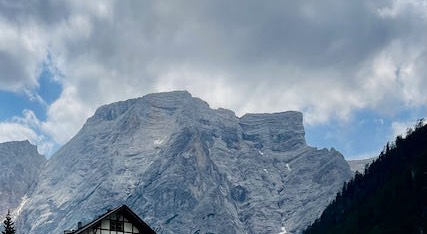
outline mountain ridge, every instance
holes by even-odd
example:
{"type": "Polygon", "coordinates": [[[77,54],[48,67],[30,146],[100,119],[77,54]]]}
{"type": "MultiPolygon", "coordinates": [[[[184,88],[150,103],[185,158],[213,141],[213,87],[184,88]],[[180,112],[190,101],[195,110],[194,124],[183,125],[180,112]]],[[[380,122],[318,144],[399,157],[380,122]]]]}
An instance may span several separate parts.
{"type": "Polygon", "coordinates": [[[317,217],[342,184],[351,178],[349,166],[338,151],[324,149],[320,150],[306,145],[301,113],[293,111],[270,114],[248,114],[239,118],[231,111],[224,109],[211,109],[207,103],[185,91],[173,92],[151,94],[138,98],[102,106],[86,122],[80,131],[49,160],[40,177],[37,187],[31,193],[17,220],[18,231],[29,233],[56,233],[73,228],[78,221],[88,222],[96,215],[123,202],[136,211],[147,223],[159,233],[264,233],[279,232],[283,228],[296,233],[317,217]]]}
{"type": "Polygon", "coordinates": [[[6,214],[8,209],[12,210],[18,207],[19,204],[26,193],[30,190],[46,160],[44,156],[40,155],[37,150],[37,147],[26,140],[27,141],[15,141],[0,143],[0,197],[2,198],[0,201],[0,217],[4,217],[6,214]]]}
{"type": "Polygon", "coordinates": [[[370,157],[372,158],[361,159],[347,160],[347,161],[349,164],[351,170],[356,173],[356,172],[363,173],[366,167],[367,167],[378,157],[370,157]]]}

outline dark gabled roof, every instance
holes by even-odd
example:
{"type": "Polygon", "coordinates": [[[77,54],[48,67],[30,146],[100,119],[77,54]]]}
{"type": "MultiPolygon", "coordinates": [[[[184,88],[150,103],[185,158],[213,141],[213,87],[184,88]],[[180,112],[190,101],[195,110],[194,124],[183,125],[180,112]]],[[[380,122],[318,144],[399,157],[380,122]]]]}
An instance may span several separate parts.
{"type": "Polygon", "coordinates": [[[98,225],[100,225],[101,221],[110,215],[117,212],[120,212],[139,229],[140,233],[155,234],[156,234],[154,230],[153,230],[137,215],[127,206],[123,204],[123,205],[120,206],[111,210],[100,216],[98,218],[91,222],[85,225],[81,228],[71,233],[74,234],[80,234],[87,230],[94,228],[98,225]]]}

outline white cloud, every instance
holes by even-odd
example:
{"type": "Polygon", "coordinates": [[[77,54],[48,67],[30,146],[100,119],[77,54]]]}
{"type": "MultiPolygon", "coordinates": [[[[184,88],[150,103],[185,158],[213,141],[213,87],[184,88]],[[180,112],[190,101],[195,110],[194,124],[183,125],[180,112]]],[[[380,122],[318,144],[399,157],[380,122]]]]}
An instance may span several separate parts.
{"type": "Polygon", "coordinates": [[[387,18],[391,18],[406,17],[409,15],[405,15],[409,13],[414,16],[419,17],[426,19],[427,17],[427,13],[425,10],[427,7],[427,1],[423,0],[394,0],[396,1],[391,1],[391,6],[387,6],[379,8],[378,10],[378,14],[382,17],[387,18]]]}
{"type": "Polygon", "coordinates": [[[42,154],[47,155],[51,155],[55,145],[49,138],[47,138],[43,132],[40,132],[41,122],[37,118],[33,112],[29,110],[24,110],[21,116],[14,116],[10,121],[0,122],[0,142],[17,141],[29,140],[33,144],[38,145],[38,151],[42,154]]]}
{"type": "Polygon", "coordinates": [[[393,122],[392,124],[393,136],[391,136],[392,140],[396,139],[394,138],[400,135],[401,136],[405,137],[408,130],[409,129],[414,127],[416,122],[414,121],[409,121],[405,122],[393,122]]]}
{"type": "Polygon", "coordinates": [[[29,140],[32,142],[37,142],[38,138],[38,134],[35,132],[30,128],[21,124],[17,123],[2,122],[1,124],[0,122],[0,142],[15,141],[29,140]]]}
{"type": "Polygon", "coordinates": [[[83,101],[79,101],[79,99],[76,95],[76,89],[68,86],[62,93],[60,98],[56,101],[49,107],[48,114],[48,119],[40,126],[43,132],[47,133],[48,135],[52,137],[55,142],[59,144],[63,144],[79,131],[87,117],[91,114],[90,109],[85,105],[83,101]]]}
{"type": "Polygon", "coordinates": [[[37,87],[38,68],[50,53],[53,62],[63,75],[58,78],[64,90],[59,99],[48,108],[48,119],[40,124],[42,132],[53,138],[55,142],[62,144],[78,131],[86,119],[99,105],[142,95],[152,92],[179,89],[185,89],[204,99],[214,107],[230,108],[240,115],[246,112],[273,112],[291,110],[304,110],[306,123],[314,124],[335,120],[348,121],[354,112],[365,108],[391,116],[406,107],[426,105],[427,101],[425,70],[427,59],[427,32],[425,28],[427,7],[424,1],[385,0],[380,2],[327,0],[320,2],[268,2],[246,1],[231,3],[227,1],[195,1],[184,5],[181,1],[171,2],[147,1],[139,2],[105,1],[66,1],[60,4],[53,1],[46,1],[43,6],[39,2],[1,6],[0,28],[3,34],[0,38],[0,60],[14,65],[0,68],[6,74],[0,77],[0,89],[21,92],[37,87]]]}
{"type": "Polygon", "coordinates": [[[209,73],[200,72],[195,69],[179,67],[159,74],[160,74],[155,86],[155,92],[162,92],[176,90],[186,90],[192,93],[192,95],[203,99],[204,100],[209,100],[209,105],[213,108],[231,108],[236,107],[238,98],[235,94],[235,89],[231,86],[230,86],[228,81],[229,77],[225,74],[218,74],[213,72],[209,73]],[[204,91],[209,90],[209,93],[204,91]]]}
{"type": "Polygon", "coordinates": [[[27,126],[34,129],[39,127],[41,123],[33,112],[29,110],[24,110],[22,114],[22,117],[18,117],[16,116],[12,118],[12,122],[20,124],[24,126],[27,126]]]}
{"type": "Polygon", "coordinates": [[[43,35],[45,34],[38,26],[33,24],[31,21],[24,25],[13,25],[8,21],[0,17],[0,29],[1,33],[0,40],[0,69],[3,73],[0,77],[0,90],[9,90],[17,92],[21,90],[33,88],[37,86],[37,77],[40,70],[39,66],[46,56],[46,50],[47,42],[43,35]]]}

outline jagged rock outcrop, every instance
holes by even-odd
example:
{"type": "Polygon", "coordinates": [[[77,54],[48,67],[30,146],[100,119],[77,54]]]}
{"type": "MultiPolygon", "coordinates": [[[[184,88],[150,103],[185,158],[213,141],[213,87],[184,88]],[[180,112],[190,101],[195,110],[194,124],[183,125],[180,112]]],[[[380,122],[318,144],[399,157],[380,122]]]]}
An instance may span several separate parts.
{"type": "Polygon", "coordinates": [[[12,211],[17,208],[24,196],[28,192],[40,173],[40,171],[46,160],[43,156],[39,154],[35,145],[33,145],[27,141],[14,141],[12,142],[0,143],[0,217],[5,217],[9,208],[12,211]]]}
{"type": "Polygon", "coordinates": [[[271,114],[248,114],[238,119],[232,111],[221,109],[210,109],[208,104],[184,91],[152,94],[143,97],[100,107],[86,123],[78,134],[59,150],[50,160],[42,173],[38,184],[19,216],[17,226],[22,233],[60,233],[64,230],[73,228],[78,221],[88,222],[108,209],[123,203],[128,205],[159,233],[279,233],[283,226],[289,233],[298,232],[320,215],[323,209],[335,195],[345,181],[350,179],[352,175],[348,165],[341,154],[335,150],[317,149],[306,145],[301,112],[287,112],[271,114]]]}

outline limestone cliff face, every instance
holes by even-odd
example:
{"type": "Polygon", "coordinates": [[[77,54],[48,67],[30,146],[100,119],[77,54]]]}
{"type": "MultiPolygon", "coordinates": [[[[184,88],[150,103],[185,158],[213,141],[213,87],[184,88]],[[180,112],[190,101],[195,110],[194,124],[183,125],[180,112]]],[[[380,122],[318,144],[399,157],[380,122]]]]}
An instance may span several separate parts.
{"type": "Polygon", "coordinates": [[[334,150],[320,150],[306,145],[301,112],[287,112],[271,114],[248,114],[238,119],[232,111],[221,109],[213,110],[203,101],[183,91],[165,93],[151,94],[141,98],[111,104],[99,108],[77,135],[59,150],[49,161],[42,173],[36,189],[32,192],[18,219],[19,230],[24,233],[60,233],[64,230],[73,228],[78,221],[87,222],[108,209],[123,203],[128,205],[159,233],[279,233],[284,226],[288,232],[298,232],[317,217],[346,180],[350,179],[351,173],[348,165],[341,154],[334,150]]]}
{"type": "Polygon", "coordinates": [[[40,171],[46,160],[43,155],[38,154],[37,147],[31,144],[27,141],[15,141],[13,142],[0,143],[0,218],[5,217],[9,208],[12,211],[17,208],[24,196],[31,188],[39,175],[40,171]]]}

